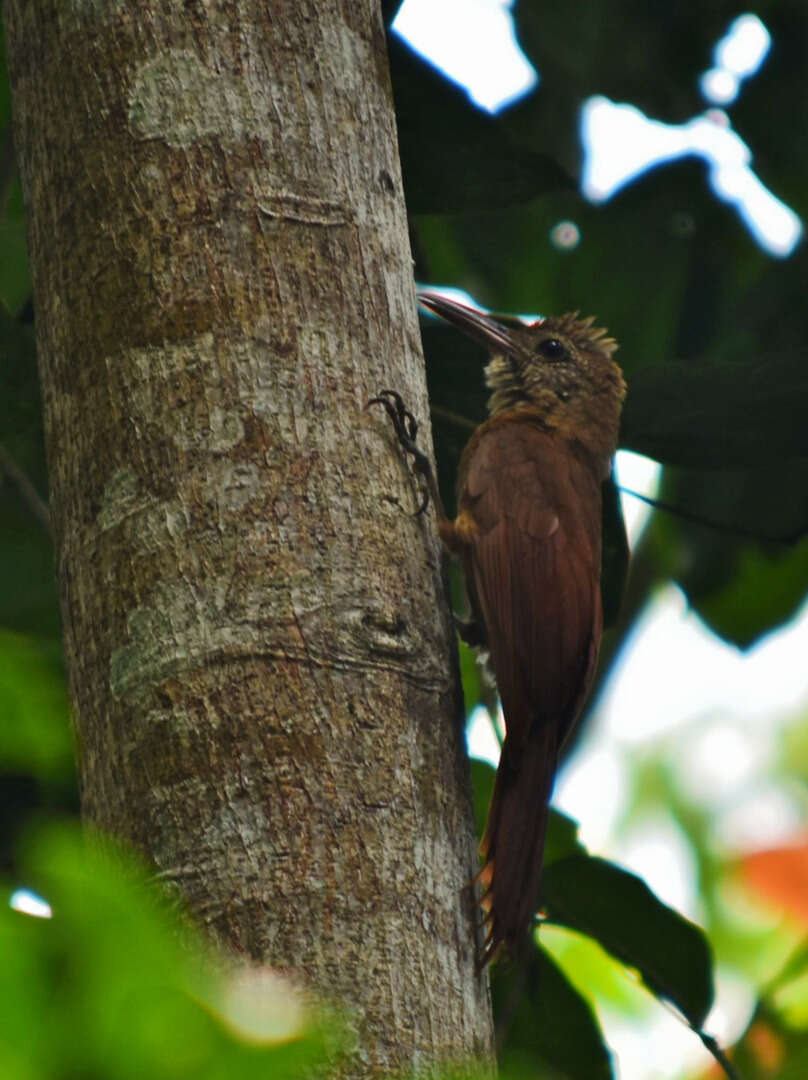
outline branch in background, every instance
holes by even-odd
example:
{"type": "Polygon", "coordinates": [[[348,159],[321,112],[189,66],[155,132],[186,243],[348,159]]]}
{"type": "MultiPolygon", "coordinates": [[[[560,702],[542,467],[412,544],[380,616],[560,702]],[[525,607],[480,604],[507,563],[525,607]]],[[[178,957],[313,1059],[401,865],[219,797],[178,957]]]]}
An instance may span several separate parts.
{"type": "Polygon", "coordinates": [[[456,413],[438,406],[431,404],[430,411],[433,417],[443,420],[465,430],[472,431],[476,429],[477,424],[473,421],[456,413]]]}
{"type": "Polygon", "coordinates": [[[39,522],[50,536],[51,532],[50,516],[48,507],[31,482],[7,452],[4,447],[0,444],[0,474],[5,474],[17,489],[20,496],[32,514],[39,522]]]}

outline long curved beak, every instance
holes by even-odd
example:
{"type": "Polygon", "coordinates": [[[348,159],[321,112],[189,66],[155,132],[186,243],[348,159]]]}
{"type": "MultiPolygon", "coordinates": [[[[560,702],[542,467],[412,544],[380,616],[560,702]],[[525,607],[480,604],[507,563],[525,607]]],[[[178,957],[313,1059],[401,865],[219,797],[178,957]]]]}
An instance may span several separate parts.
{"type": "Polygon", "coordinates": [[[494,353],[513,353],[518,350],[519,344],[513,331],[491,316],[436,294],[422,292],[417,294],[417,299],[421,305],[447,321],[494,353]]]}

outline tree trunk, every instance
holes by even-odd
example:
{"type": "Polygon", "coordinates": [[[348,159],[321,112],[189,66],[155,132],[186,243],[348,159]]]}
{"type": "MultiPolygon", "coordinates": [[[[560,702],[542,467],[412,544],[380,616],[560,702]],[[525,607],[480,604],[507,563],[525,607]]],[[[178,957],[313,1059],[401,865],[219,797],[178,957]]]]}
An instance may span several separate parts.
{"type": "Polygon", "coordinates": [[[453,648],[433,516],[412,517],[418,496],[382,413],[364,410],[370,395],[392,385],[422,419],[427,408],[383,28],[373,0],[281,2],[6,0],[5,11],[18,155],[25,193],[67,663],[77,726],[83,814],[144,852],[218,941],[263,963],[296,968],[318,990],[351,1006],[361,1045],[350,1070],[356,1077],[487,1055],[492,1040],[486,981],[474,976],[474,906],[465,887],[476,866],[453,648]]]}

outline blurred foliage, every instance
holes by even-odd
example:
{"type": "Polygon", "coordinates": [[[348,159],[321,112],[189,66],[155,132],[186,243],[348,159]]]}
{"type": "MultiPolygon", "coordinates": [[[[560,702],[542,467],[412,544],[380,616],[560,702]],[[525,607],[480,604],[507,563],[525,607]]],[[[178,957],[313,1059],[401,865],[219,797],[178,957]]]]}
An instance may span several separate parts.
{"type": "Polygon", "coordinates": [[[345,1035],[335,1018],[309,1016],[289,980],[242,965],[228,970],[221,961],[209,958],[201,939],[178,916],[129,857],[92,837],[80,837],[75,827],[51,826],[27,836],[21,873],[28,884],[48,899],[54,913],[51,919],[35,918],[9,908],[6,889],[0,909],[0,949],[4,960],[0,973],[0,1075],[17,1080],[57,1080],[79,1076],[88,1080],[132,1080],[146,1076],[159,1080],[193,1076],[202,1080],[304,1077],[336,1058],[345,1035]]]}
{"type": "MultiPolygon", "coordinates": [[[[464,94],[391,35],[390,58],[417,279],[462,287],[494,310],[538,314],[574,310],[597,314],[617,338],[629,386],[620,445],[654,457],[665,466],[661,498],[681,513],[655,515],[635,559],[628,603],[605,645],[603,678],[651,594],[674,581],[709,627],[744,649],[792,617],[808,591],[808,485],[806,247],[786,259],[771,258],[757,246],[733,209],[715,200],[703,162],[684,160],[647,172],[601,206],[590,205],[578,194],[580,105],[592,93],[629,103],[668,123],[684,123],[704,110],[697,81],[738,7],[723,0],[699,8],[585,1],[538,5],[524,1],[514,9],[520,43],[542,77],[538,90],[495,117],[476,110],[464,94]],[[563,251],[550,242],[550,230],[564,219],[576,222],[581,243],[563,251]]],[[[289,992],[266,989],[266,1011],[280,1026],[273,1035],[250,1033],[234,1017],[227,973],[215,977],[191,931],[178,925],[121,855],[108,856],[63,828],[21,832],[27,822],[77,813],[51,541],[18,483],[0,467],[0,857],[9,890],[24,882],[47,896],[56,917],[42,922],[0,907],[2,941],[0,1075],[27,1078],[293,1076],[311,1073],[340,1038],[315,1018],[302,1028],[288,1016],[289,992]]],[[[655,1005],[635,977],[700,1027],[712,999],[713,965],[701,931],[659,901],[638,878],[584,852],[574,821],[552,814],[546,851],[545,922],[523,969],[494,968],[505,1077],[590,1078],[614,1075],[608,1043],[594,1007],[597,998],[647,1022],[655,1005]]],[[[793,912],[782,922],[793,880],[774,898],[755,895],[753,864],[730,865],[711,835],[710,809],[694,802],[676,777],[676,746],[663,747],[658,759],[641,762],[633,775],[628,814],[640,816],[664,804],[683,829],[697,857],[702,912],[718,968],[740,972],[760,987],[758,1006],[735,1054],[745,1080],[802,1077],[808,1068],[808,963],[801,943],[808,929],[793,912]]],[[[0,447],[44,499],[47,490],[22,203],[12,147],[8,86],[3,66],[0,79],[0,447]]],[[[800,0],[757,5],[773,37],[772,54],[729,111],[734,128],[752,149],[757,176],[804,219],[807,212],[804,77],[808,59],[808,11],[800,0]]],[[[457,460],[470,431],[486,414],[480,349],[431,319],[423,324],[439,477],[449,507],[457,460]]],[[[625,537],[611,488],[605,501],[604,602],[614,623],[626,573],[625,537]]],[[[469,650],[460,646],[467,709],[496,703],[469,650]]],[[[477,816],[482,829],[493,778],[491,766],[473,763],[477,816]]],[[[788,767],[808,779],[808,746],[796,724],[787,747],[788,767]]],[[[382,5],[388,23],[399,5],[382,5]]]]}
{"type": "Polygon", "coordinates": [[[533,948],[525,961],[525,968],[515,985],[501,965],[495,966],[492,975],[492,993],[495,1011],[498,1016],[507,1015],[508,1038],[501,1056],[501,1067],[505,1076],[514,1078],[542,1076],[565,1078],[572,1080],[609,1080],[613,1076],[611,1056],[596,1017],[589,1003],[581,996],[548,952],[533,948]]]}
{"type": "Polygon", "coordinates": [[[638,970],[645,985],[657,996],[674,1004],[696,1029],[702,1025],[713,1002],[712,956],[700,930],[657,899],[645,883],[634,875],[602,859],[577,855],[555,862],[547,867],[544,880],[544,899],[548,920],[585,933],[597,941],[615,958],[638,970]]]}

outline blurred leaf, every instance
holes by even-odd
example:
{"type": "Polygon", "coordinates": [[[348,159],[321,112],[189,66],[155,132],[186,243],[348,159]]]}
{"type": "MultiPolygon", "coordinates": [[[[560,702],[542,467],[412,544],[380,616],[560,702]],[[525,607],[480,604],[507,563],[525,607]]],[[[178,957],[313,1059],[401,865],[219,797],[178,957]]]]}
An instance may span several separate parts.
{"type": "Polygon", "coordinates": [[[25,459],[18,462],[26,471],[36,464],[36,472],[32,479],[44,487],[44,449],[42,443],[41,403],[37,371],[36,350],[33,327],[18,323],[0,299],[0,443],[9,448],[12,440],[25,440],[25,459]]]}
{"type": "Polygon", "coordinates": [[[617,621],[625,591],[629,565],[630,552],[620,497],[613,475],[602,484],[603,512],[603,539],[601,588],[602,592],[604,627],[608,628],[617,621]]]}
{"type": "Polygon", "coordinates": [[[551,864],[544,875],[544,899],[548,920],[578,930],[591,936],[616,958],[636,969],[651,992],[673,1003],[694,1027],[700,1028],[713,1002],[712,960],[709,947],[701,930],[658,900],[640,878],[602,859],[591,857],[574,856],[551,864]]]}
{"type": "Polygon", "coordinates": [[[551,807],[549,812],[547,833],[543,863],[545,867],[559,860],[574,856],[586,856],[586,850],[579,840],[578,835],[579,826],[577,822],[562,812],[551,807]]]}
{"type": "Polygon", "coordinates": [[[0,628],[0,714],[4,718],[0,728],[0,771],[28,771],[44,778],[61,777],[72,772],[73,757],[66,684],[59,640],[19,635],[0,628]]]}
{"type": "Polygon", "coordinates": [[[10,90],[6,63],[3,21],[0,21],[0,135],[10,130],[11,122],[11,113],[10,90]]]}
{"type": "Polygon", "coordinates": [[[486,215],[466,215],[416,223],[420,262],[432,281],[465,286],[480,301],[498,309],[545,314],[577,309],[596,314],[621,342],[618,356],[629,383],[620,444],[666,463],[716,467],[746,466],[808,454],[803,415],[808,392],[808,376],[803,358],[808,322],[801,297],[808,266],[804,249],[788,260],[772,260],[758,249],[733,211],[717,202],[707,186],[705,166],[690,160],[647,172],[601,207],[590,206],[577,194],[553,194],[534,204],[486,215]],[[580,243],[572,249],[556,250],[551,241],[552,227],[563,219],[573,221],[581,232],[580,243]]]}
{"type": "Polygon", "coordinates": [[[449,327],[438,325],[435,319],[425,318],[420,323],[426,361],[426,374],[430,400],[432,429],[435,445],[439,486],[448,514],[455,513],[455,486],[461,453],[474,429],[487,418],[486,400],[489,394],[485,387],[484,372],[487,356],[485,350],[463,335],[449,327]]]}
{"type": "MultiPolygon", "coordinates": [[[[219,958],[216,962],[186,924],[181,927],[164,900],[128,858],[101,842],[60,827],[40,832],[28,846],[26,877],[51,904],[53,919],[37,919],[0,907],[0,1004],[5,1022],[0,1047],[0,1076],[57,1080],[70,1076],[103,1080],[174,1080],[182,1075],[207,1080],[305,1077],[325,1065],[325,1033],[296,1000],[291,984],[265,969],[239,967],[230,972],[219,958]],[[243,1012],[246,990],[250,1015],[243,1012]]],[[[339,1044],[339,1024],[330,1035],[339,1044]]]]}
{"type": "MultiPolygon", "coordinates": [[[[56,637],[60,632],[59,610],[51,539],[22,498],[16,485],[4,473],[0,465],[0,626],[23,632],[56,637]]],[[[0,301],[0,445],[44,499],[47,489],[40,399],[32,328],[14,320],[0,301]]]]}
{"type": "Polygon", "coordinates": [[[479,705],[484,703],[484,693],[482,675],[473,650],[458,638],[458,645],[461,673],[461,678],[464,694],[465,710],[467,717],[479,705]]]}
{"type": "Polygon", "coordinates": [[[743,355],[719,363],[706,356],[698,366],[670,362],[640,369],[631,374],[623,420],[621,445],[666,464],[711,467],[753,466],[795,456],[808,456],[808,434],[802,419],[808,392],[808,371],[803,354],[783,356],[772,353],[749,358],[743,355]]]}
{"type": "Polygon", "coordinates": [[[532,945],[524,960],[527,970],[514,973],[501,965],[495,965],[492,974],[492,993],[495,1011],[499,1017],[510,1012],[507,1037],[500,1056],[501,1072],[508,1078],[544,1076],[561,1080],[610,1080],[614,1076],[610,1054],[592,1009],[545,950],[532,945]],[[518,981],[523,976],[525,981],[515,988],[514,977],[518,981]],[[541,1062],[548,1068],[542,1072],[541,1062]],[[515,1001],[516,991],[521,991],[515,1001]]]}
{"type": "Polygon", "coordinates": [[[761,896],[768,905],[773,905],[778,912],[787,914],[798,921],[804,928],[808,928],[808,837],[803,842],[748,853],[741,858],[739,866],[742,878],[747,886],[761,896]]]}
{"type": "Polygon", "coordinates": [[[539,925],[538,938],[541,944],[564,970],[581,994],[592,1004],[602,1005],[612,1013],[618,1012],[624,1017],[641,1026],[647,1023],[657,1005],[638,981],[627,979],[624,965],[606,952],[593,938],[565,927],[551,924],[545,920],[539,925]]]}
{"type": "Polygon", "coordinates": [[[11,121],[11,102],[5,58],[5,47],[3,29],[0,20],[0,254],[0,307],[4,301],[12,311],[16,311],[30,293],[24,213],[20,183],[16,176],[11,121]]]}
{"type": "Polygon", "coordinates": [[[476,109],[470,102],[466,92],[443,76],[433,65],[423,60],[393,32],[387,40],[396,110],[400,152],[408,210],[412,213],[431,213],[505,206],[528,201],[547,191],[572,186],[572,180],[554,160],[543,153],[513,141],[501,119],[476,109]]]}
{"type": "Polygon", "coordinates": [[[781,1080],[785,1077],[794,1080],[804,1075],[804,1071],[793,1071],[792,1067],[803,1070],[807,1062],[808,1034],[788,1031],[783,1026],[776,1014],[762,1003],[757,1009],[745,1033],[732,1050],[732,1060],[743,1080],[781,1080]]]}
{"type": "Polygon", "coordinates": [[[665,469],[660,499],[681,512],[655,514],[648,532],[669,573],[681,586],[693,608],[714,632],[744,649],[794,616],[808,594],[808,536],[797,544],[764,542],[766,537],[787,540],[808,531],[808,464],[784,463],[775,468],[711,471],[691,469],[665,469]],[[761,535],[761,542],[753,541],[746,533],[761,535]]]}
{"type": "Polygon", "coordinates": [[[394,19],[402,5],[402,0],[382,0],[382,13],[384,22],[387,27],[394,19]]]}
{"type": "Polygon", "coordinates": [[[618,100],[628,100],[652,114],[672,123],[689,117],[705,108],[698,86],[698,76],[709,66],[712,48],[740,9],[730,0],[717,0],[706,9],[689,12],[686,18],[675,8],[656,9],[637,3],[621,5],[622,19],[614,18],[615,7],[604,0],[570,0],[565,4],[543,7],[525,3],[515,5],[515,20],[521,45],[556,98],[576,103],[590,94],[601,93],[618,100]]]}
{"type": "Polygon", "coordinates": [[[60,632],[60,619],[51,540],[39,522],[34,519],[14,488],[9,483],[0,481],[0,626],[24,633],[56,638],[60,632]]]}
{"type": "Polygon", "coordinates": [[[470,763],[477,835],[478,839],[482,839],[493,790],[496,769],[488,762],[475,758],[471,758],[470,763]]]}
{"type": "Polygon", "coordinates": [[[0,801],[0,867],[16,877],[19,872],[20,834],[29,822],[44,814],[78,817],[78,799],[65,676],[60,643],[56,637],[40,637],[17,634],[0,627],[0,801]]]}
{"type": "Polygon", "coordinates": [[[7,209],[5,220],[0,220],[0,250],[4,254],[0,264],[0,301],[5,303],[11,311],[16,311],[28,297],[31,288],[29,274],[25,222],[21,212],[19,216],[11,218],[7,209]]]}
{"type": "Polygon", "coordinates": [[[733,573],[725,584],[693,598],[694,607],[715,633],[742,648],[748,648],[764,635],[784,624],[796,614],[808,591],[808,538],[793,549],[768,553],[749,547],[742,549],[736,554],[728,553],[727,562],[733,573]]]}

